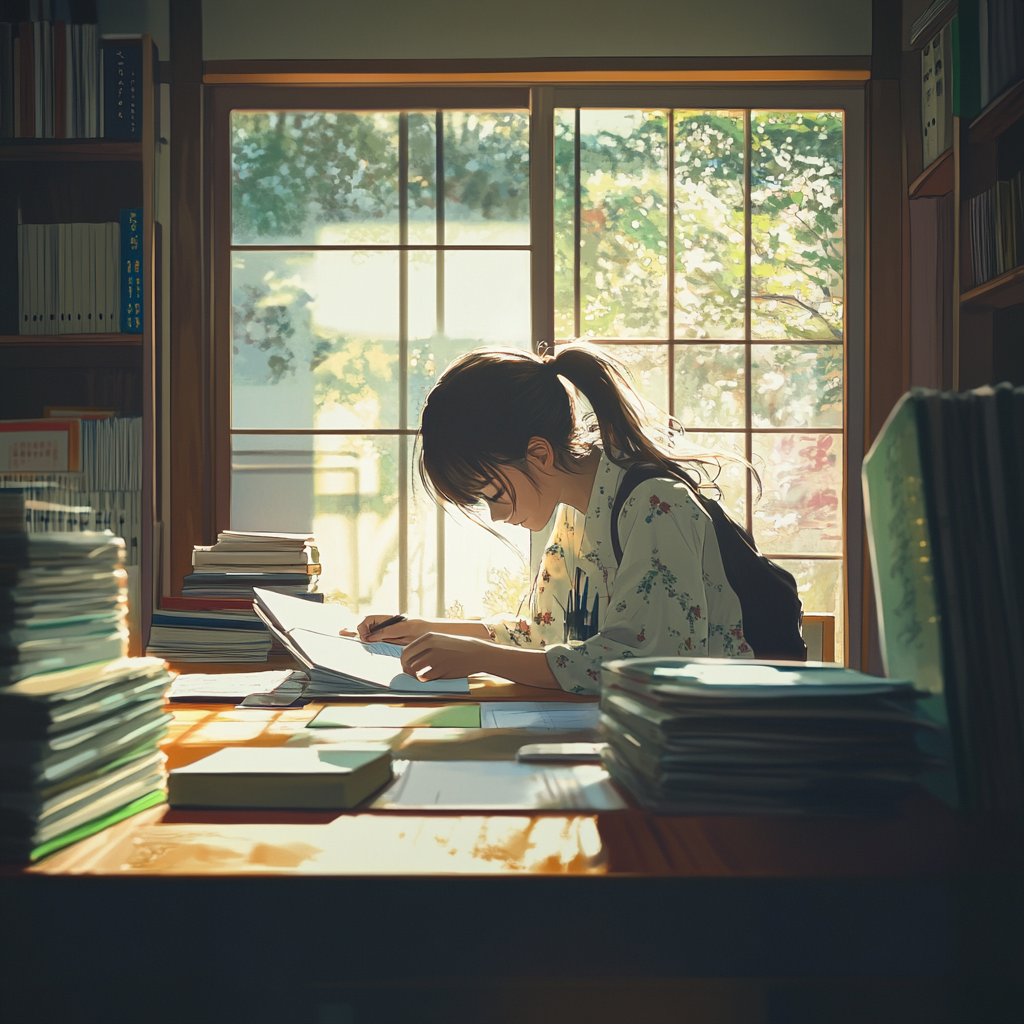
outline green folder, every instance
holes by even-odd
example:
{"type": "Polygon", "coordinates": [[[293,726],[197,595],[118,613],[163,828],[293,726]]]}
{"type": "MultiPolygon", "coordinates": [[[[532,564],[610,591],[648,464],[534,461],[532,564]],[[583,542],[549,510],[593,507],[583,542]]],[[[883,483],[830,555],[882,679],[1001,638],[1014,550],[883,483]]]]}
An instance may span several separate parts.
{"type": "Polygon", "coordinates": [[[28,859],[34,862],[62,848],[96,833],[127,818],[166,801],[166,791],[160,788],[106,815],[86,823],[31,850],[28,859]]]}
{"type": "Polygon", "coordinates": [[[307,726],[313,728],[398,728],[421,727],[481,728],[479,704],[455,704],[441,707],[400,707],[385,705],[351,706],[341,705],[325,706],[307,726]]]}

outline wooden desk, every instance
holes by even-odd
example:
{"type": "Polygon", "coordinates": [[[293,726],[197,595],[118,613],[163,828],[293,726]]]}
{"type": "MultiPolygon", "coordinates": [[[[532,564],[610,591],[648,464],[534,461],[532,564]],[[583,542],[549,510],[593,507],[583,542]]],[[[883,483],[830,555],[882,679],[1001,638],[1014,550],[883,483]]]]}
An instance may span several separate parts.
{"type": "MultiPolygon", "coordinates": [[[[405,1021],[675,1021],[685,1006],[701,1021],[953,1020],[950,983],[960,935],[953,920],[964,911],[958,892],[964,837],[960,820],[922,792],[894,819],[666,818],[642,812],[511,814],[200,812],[155,808],[4,879],[0,959],[9,1007],[44,1006],[45,1014],[5,1017],[5,1021],[74,1019],[79,998],[93,1005],[146,1005],[145,1021],[353,1020],[365,1024],[405,1021]],[[60,965],[61,985],[39,984],[38,964],[60,965]],[[859,1007],[860,1016],[834,1016],[841,1007],[859,1007]],[[161,975],[177,979],[156,997],[161,975]]],[[[171,768],[226,746],[295,743],[321,705],[277,711],[174,705],[175,721],[165,746],[171,768]]],[[[517,699],[565,699],[563,694],[515,686],[517,699]]],[[[514,692],[495,683],[473,691],[478,700],[514,692]]]]}

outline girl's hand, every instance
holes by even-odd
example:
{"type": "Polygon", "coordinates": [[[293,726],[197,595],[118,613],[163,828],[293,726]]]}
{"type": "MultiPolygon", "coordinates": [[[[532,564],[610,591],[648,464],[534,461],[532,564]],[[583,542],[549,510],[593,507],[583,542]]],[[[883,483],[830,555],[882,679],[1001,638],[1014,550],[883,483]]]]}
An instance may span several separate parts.
{"type": "Polygon", "coordinates": [[[440,633],[428,632],[409,644],[403,652],[401,659],[404,671],[424,681],[446,678],[460,678],[477,672],[486,671],[485,664],[492,647],[488,642],[470,637],[454,636],[440,633]]]}
{"type": "Polygon", "coordinates": [[[409,619],[375,630],[376,625],[394,617],[387,614],[371,614],[363,619],[357,626],[358,638],[365,643],[386,642],[404,646],[433,629],[432,624],[422,619],[409,619]]]}
{"type": "Polygon", "coordinates": [[[358,637],[361,641],[369,643],[382,641],[404,646],[429,633],[476,637],[480,639],[489,639],[489,633],[481,622],[470,620],[446,619],[417,619],[411,618],[373,632],[374,626],[394,616],[387,614],[370,614],[357,625],[358,637]]]}

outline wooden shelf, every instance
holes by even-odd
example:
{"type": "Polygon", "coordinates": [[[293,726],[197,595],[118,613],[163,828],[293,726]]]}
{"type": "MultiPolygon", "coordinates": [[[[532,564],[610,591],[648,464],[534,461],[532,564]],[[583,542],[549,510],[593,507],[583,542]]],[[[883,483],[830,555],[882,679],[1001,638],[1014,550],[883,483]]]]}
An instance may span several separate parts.
{"type": "Polygon", "coordinates": [[[12,345],[33,347],[42,346],[117,346],[142,347],[142,334],[102,333],[86,334],[38,335],[0,335],[0,345],[12,345]]]}
{"type": "Polygon", "coordinates": [[[1024,265],[1021,265],[964,293],[961,297],[961,304],[981,308],[1004,308],[1024,302],[1024,265]]]}
{"type": "Polygon", "coordinates": [[[954,186],[954,174],[953,151],[951,146],[926,168],[922,172],[910,186],[908,190],[909,198],[944,195],[952,191],[954,186]]]}
{"type": "Polygon", "coordinates": [[[969,125],[969,136],[971,144],[988,141],[997,137],[1024,115],[1024,81],[1022,79],[997,98],[969,125]]]}
{"type": "Polygon", "coordinates": [[[4,139],[0,144],[0,161],[39,161],[54,162],[77,161],[99,161],[142,162],[142,143],[131,141],[126,142],[98,139],[26,139],[4,139]]]}

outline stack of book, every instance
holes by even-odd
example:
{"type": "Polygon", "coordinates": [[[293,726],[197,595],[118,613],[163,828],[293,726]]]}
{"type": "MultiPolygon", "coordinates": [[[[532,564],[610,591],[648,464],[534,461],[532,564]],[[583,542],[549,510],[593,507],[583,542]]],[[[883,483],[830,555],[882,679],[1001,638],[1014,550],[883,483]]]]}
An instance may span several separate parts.
{"type": "Polygon", "coordinates": [[[1003,384],[959,393],[914,389],[897,404],[864,461],[863,478],[881,650],[888,675],[912,680],[929,697],[921,702],[922,711],[948,728],[957,772],[942,795],[970,810],[1017,816],[1024,814],[1024,538],[1017,521],[1024,499],[1024,389],[1003,384]]]}
{"type": "Polygon", "coordinates": [[[297,534],[243,532],[230,530],[219,533],[217,543],[211,546],[196,546],[193,552],[193,573],[184,578],[182,597],[215,598],[252,598],[254,587],[271,588],[278,591],[297,595],[314,592],[320,571],[319,556],[313,536],[297,534]]]}
{"type": "Polygon", "coordinates": [[[171,679],[162,660],[126,658],[124,542],[105,534],[32,535],[11,530],[21,519],[19,496],[7,494],[0,506],[5,533],[0,534],[0,857],[7,860],[33,860],[165,799],[163,757],[157,747],[170,719],[162,710],[162,696],[171,679]]]}
{"type": "Polygon", "coordinates": [[[989,190],[969,200],[970,233],[974,284],[978,285],[1009,271],[1024,262],[1024,172],[1019,171],[1010,181],[997,181],[989,190]]]}
{"type": "Polygon", "coordinates": [[[938,728],[916,712],[919,695],[912,684],[870,677],[838,667],[709,659],[647,658],[616,661],[604,665],[600,719],[609,743],[603,756],[609,771],[643,806],[661,813],[704,814],[846,814],[890,812],[922,773],[940,767],[940,761],[923,750],[918,737],[938,728]]]}
{"type": "Polygon", "coordinates": [[[266,662],[272,647],[272,640],[267,628],[251,608],[247,610],[158,610],[152,616],[147,654],[177,662],[266,662]]]}

